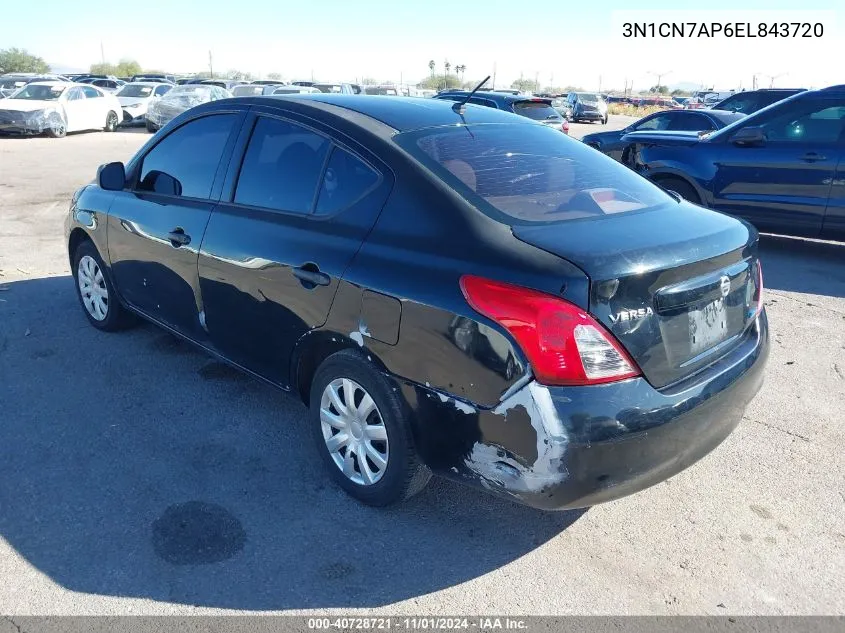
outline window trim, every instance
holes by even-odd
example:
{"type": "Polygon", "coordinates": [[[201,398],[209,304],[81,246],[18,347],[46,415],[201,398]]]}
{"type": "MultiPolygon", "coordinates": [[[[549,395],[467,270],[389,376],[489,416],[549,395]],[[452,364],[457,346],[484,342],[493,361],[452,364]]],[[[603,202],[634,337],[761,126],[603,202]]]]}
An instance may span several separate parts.
{"type": "Polygon", "coordinates": [[[237,139],[243,125],[245,110],[239,110],[223,109],[197,113],[179,124],[159,139],[154,139],[149,147],[143,147],[130,162],[127,168],[127,184],[124,190],[136,195],[151,196],[168,200],[180,200],[197,202],[216,203],[220,200],[222,182],[232,156],[233,146],[233,139],[237,139]],[[202,118],[228,114],[234,114],[236,118],[219,160],[212,183],[209,197],[203,198],[184,196],[178,196],[156,192],[140,190],[138,186],[144,163],[148,155],[166,139],[185,126],[202,118]]]}
{"type": "Polygon", "coordinates": [[[235,209],[252,210],[289,217],[303,218],[315,221],[327,221],[343,213],[379,188],[385,180],[384,170],[379,168],[348,145],[337,139],[335,135],[323,131],[297,118],[285,116],[286,112],[279,111],[251,110],[250,117],[246,122],[235,146],[223,184],[225,190],[231,173],[231,181],[228,185],[228,192],[221,192],[219,202],[235,209]],[[268,118],[295,125],[326,139],[329,143],[329,148],[320,171],[318,182],[309,213],[304,213],[247,204],[235,201],[235,195],[248,148],[258,122],[261,117],[268,118]],[[378,177],[374,184],[350,204],[330,214],[316,214],[316,207],[328,164],[336,148],[346,151],[359,160],[376,173],[378,177]]]}

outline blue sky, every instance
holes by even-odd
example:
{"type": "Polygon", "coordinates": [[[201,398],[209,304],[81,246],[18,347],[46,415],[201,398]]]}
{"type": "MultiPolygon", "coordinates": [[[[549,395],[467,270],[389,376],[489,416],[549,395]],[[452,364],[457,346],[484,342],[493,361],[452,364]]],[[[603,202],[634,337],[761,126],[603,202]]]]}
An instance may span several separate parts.
{"type": "Polygon", "coordinates": [[[101,40],[108,62],[127,57],[137,59],[144,67],[186,72],[208,69],[208,51],[212,50],[215,72],[238,68],[260,74],[276,71],[288,79],[310,78],[312,72],[323,80],[349,80],[366,76],[382,80],[416,80],[428,75],[428,59],[435,59],[441,73],[444,60],[467,66],[466,78],[479,78],[496,70],[497,85],[505,85],[518,76],[539,77],[541,83],[571,84],[593,89],[621,88],[626,80],[642,89],[655,82],[652,72],[671,71],[662,83],[688,82],[723,88],[750,85],[753,73],[776,76],[775,85],[818,86],[845,82],[845,66],[841,64],[844,37],[838,26],[845,21],[845,2],[830,0],[814,2],[796,12],[795,1],[708,0],[706,15],[698,10],[679,15],[665,12],[677,10],[681,3],[660,0],[583,2],[575,10],[574,3],[508,0],[333,0],[285,2],[276,0],[208,1],[191,5],[175,1],[147,0],[130,6],[109,0],[88,0],[69,11],[66,0],[38,0],[38,15],[61,15],[60,20],[17,21],[14,29],[6,29],[3,45],[23,47],[53,63],[86,69],[90,63],[99,61],[101,40]],[[674,19],[720,21],[748,15],[806,21],[824,18],[827,34],[820,40],[738,40],[717,42],[698,39],[634,42],[620,38],[620,21],[627,18],[614,11],[628,11],[636,5],[636,20],[674,19]],[[730,14],[739,6],[743,11],[760,10],[766,14],[730,14]]]}

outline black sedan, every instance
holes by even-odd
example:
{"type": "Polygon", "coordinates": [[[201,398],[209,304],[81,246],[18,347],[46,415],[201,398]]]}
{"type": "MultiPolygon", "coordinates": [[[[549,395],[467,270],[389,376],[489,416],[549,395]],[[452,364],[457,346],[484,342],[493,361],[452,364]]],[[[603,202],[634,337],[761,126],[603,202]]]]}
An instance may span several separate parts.
{"type": "Polygon", "coordinates": [[[625,145],[622,141],[622,137],[629,133],[639,131],[711,131],[720,129],[742,118],[744,114],[725,111],[707,110],[667,110],[650,114],[640,119],[621,130],[594,133],[582,136],[582,142],[610,156],[616,160],[621,160],[625,145]]]}
{"type": "Polygon", "coordinates": [[[492,108],[421,99],[318,94],[305,97],[246,97],[196,106],[167,124],[128,162],[101,166],[96,182],[75,192],[66,222],[68,251],[80,304],[92,326],[107,331],[122,329],[140,315],[255,377],[299,396],[310,407],[309,424],[321,458],[338,484],[359,500],[376,506],[397,502],[421,490],[433,472],[536,507],[551,509],[587,506],[633,493],[675,474],[708,453],[730,434],[760,386],[769,346],[756,232],[740,221],[680,201],[619,164],[555,130],[492,108]]]}

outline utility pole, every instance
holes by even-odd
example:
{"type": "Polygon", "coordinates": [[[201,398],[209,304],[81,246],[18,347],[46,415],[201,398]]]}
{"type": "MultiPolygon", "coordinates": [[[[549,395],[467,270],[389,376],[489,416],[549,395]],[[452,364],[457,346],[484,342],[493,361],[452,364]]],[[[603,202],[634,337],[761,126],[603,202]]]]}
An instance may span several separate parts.
{"type": "Polygon", "coordinates": [[[493,77],[493,82],[492,87],[495,91],[496,83],[496,63],[494,60],[493,77]]]}
{"type": "Polygon", "coordinates": [[[656,87],[658,92],[661,85],[662,77],[663,77],[674,72],[670,70],[657,73],[659,72],[648,71],[648,75],[649,74],[657,76],[657,85],[656,87]]]}
{"type": "Polygon", "coordinates": [[[599,76],[598,89],[599,95],[601,92],[602,80],[602,76],[600,75],[599,76]]]}
{"type": "Polygon", "coordinates": [[[105,60],[103,43],[101,39],[101,60],[103,65],[105,65],[105,60]]]}
{"type": "Polygon", "coordinates": [[[212,53],[210,49],[208,53],[210,78],[214,79],[213,70],[213,66],[212,53]]]}

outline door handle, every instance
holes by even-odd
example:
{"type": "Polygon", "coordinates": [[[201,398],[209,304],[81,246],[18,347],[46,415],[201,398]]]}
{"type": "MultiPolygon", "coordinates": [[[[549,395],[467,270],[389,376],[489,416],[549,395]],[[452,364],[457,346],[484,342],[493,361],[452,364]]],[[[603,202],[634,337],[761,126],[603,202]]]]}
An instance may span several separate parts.
{"type": "Polygon", "coordinates": [[[184,233],[184,230],[181,228],[176,228],[168,234],[168,238],[174,248],[178,248],[182,246],[190,244],[191,240],[190,236],[184,233]]]}
{"type": "Polygon", "coordinates": [[[307,288],[310,284],[310,289],[319,286],[328,286],[331,282],[329,275],[322,273],[316,265],[312,264],[307,264],[301,267],[292,268],[293,273],[307,288]]]}
{"type": "Polygon", "coordinates": [[[802,156],[801,160],[805,161],[810,162],[825,160],[826,156],[819,154],[816,152],[808,152],[802,156]]]}

